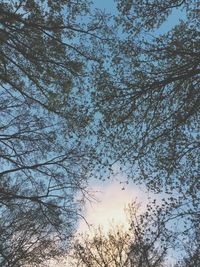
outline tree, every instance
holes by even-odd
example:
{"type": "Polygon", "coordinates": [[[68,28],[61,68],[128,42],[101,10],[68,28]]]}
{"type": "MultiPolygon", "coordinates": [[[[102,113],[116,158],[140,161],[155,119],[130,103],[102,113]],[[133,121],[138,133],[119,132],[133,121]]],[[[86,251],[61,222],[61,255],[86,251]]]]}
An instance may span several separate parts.
{"type": "MultiPolygon", "coordinates": [[[[199,56],[199,21],[191,16],[194,1],[156,1],[122,1],[118,0],[118,8],[121,13],[116,19],[125,33],[121,41],[112,46],[111,62],[107,69],[100,74],[96,84],[99,88],[94,95],[97,110],[101,113],[104,130],[99,139],[105,139],[109,148],[104,150],[112,158],[111,163],[120,161],[134,173],[137,169],[141,178],[143,177],[149,187],[157,191],[164,188],[170,190],[175,187],[187,194],[189,190],[195,197],[199,185],[197,177],[198,169],[198,160],[196,156],[199,151],[198,123],[199,119],[199,56]],[[165,34],[159,34],[156,30],[177,5],[189,9],[187,15],[188,20],[181,22],[165,34]]],[[[137,181],[139,176],[135,176],[137,181]]]]}
{"type": "Polygon", "coordinates": [[[86,235],[82,235],[74,241],[74,245],[68,256],[70,265],[75,267],[77,266],[88,267],[92,266],[111,267],[124,267],[122,266],[131,267],[159,267],[163,266],[169,243],[162,230],[163,228],[161,223],[157,220],[157,226],[153,220],[153,214],[146,216],[146,214],[139,214],[139,205],[134,201],[127,210],[130,222],[130,230],[124,230],[122,226],[112,226],[106,234],[101,227],[94,231],[94,234],[86,235]]]}
{"type": "Polygon", "coordinates": [[[151,267],[172,266],[171,258],[173,254],[173,262],[176,261],[175,267],[198,266],[199,262],[199,224],[192,225],[188,224],[187,220],[180,226],[180,220],[177,220],[177,209],[182,207],[178,202],[172,207],[170,200],[162,200],[159,205],[155,199],[148,204],[142,212],[140,205],[135,201],[126,208],[127,219],[129,223],[130,227],[127,231],[120,225],[112,225],[109,231],[106,233],[100,225],[98,229],[90,229],[89,234],[80,234],[75,237],[68,255],[64,257],[68,262],[62,266],[69,266],[78,267],[78,266],[85,267],[96,266],[107,267],[105,266],[114,267],[124,266],[129,267],[151,267]]]}
{"type": "Polygon", "coordinates": [[[119,227],[119,229],[112,229],[106,236],[101,228],[97,229],[93,237],[89,236],[85,236],[79,237],[80,239],[76,241],[71,255],[73,266],[83,266],[81,267],[98,266],[104,267],[111,266],[128,266],[128,257],[127,253],[130,242],[130,236],[119,227]]]}
{"type": "Polygon", "coordinates": [[[102,153],[107,155],[111,170],[115,163],[119,164],[123,173],[127,173],[128,177],[138,183],[145,183],[149,189],[157,193],[164,192],[172,197],[172,208],[175,199],[181,202],[185,212],[178,210],[180,219],[189,214],[196,214],[191,220],[198,220],[200,203],[199,194],[200,183],[198,178],[199,160],[199,112],[200,108],[199,81],[200,74],[199,45],[199,13],[194,10],[194,1],[140,1],[116,0],[119,14],[116,18],[117,25],[123,34],[118,42],[113,43],[110,55],[110,64],[99,75],[96,84],[98,90],[92,95],[96,105],[96,110],[100,113],[99,134],[99,142],[105,142],[102,153]],[[161,33],[160,25],[168,21],[170,15],[174,9],[177,15],[181,13],[183,18],[180,22],[165,33],[161,33]]]}
{"type": "Polygon", "coordinates": [[[84,115],[82,111],[88,100],[83,94],[88,86],[91,75],[91,69],[100,64],[103,45],[101,40],[107,38],[106,16],[98,11],[92,15],[87,1],[71,1],[67,0],[57,1],[17,0],[11,1],[4,0],[0,4],[0,117],[0,159],[1,163],[0,186],[0,267],[15,267],[30,264],[37,266],[48,258],[56,256],[65,251],[77,221],[80,206],[77,199],[88,195],[86,188],[88,178],[94,165],[94,150],[87,140],[86,132],[89,125],[89,117],[84,115]]]}
{"type": "Polygon", "coordinates": [[[187,237],[183,243],[182,246],[182,251],[183,251],[181,260],[179,260],[175,266],[176,267],[198,267],[200,263],[200,242],[199,237],[200,225],[199,223],[193,225],[193,229],[195,229],[195,231],[192,231],[187,237]]]}

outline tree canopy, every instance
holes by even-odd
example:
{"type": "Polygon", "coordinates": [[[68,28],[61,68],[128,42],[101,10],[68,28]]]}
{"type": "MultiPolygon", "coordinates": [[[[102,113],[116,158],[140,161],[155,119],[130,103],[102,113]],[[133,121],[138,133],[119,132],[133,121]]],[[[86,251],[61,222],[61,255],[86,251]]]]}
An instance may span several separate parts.
{"type": "MultiPolygon", "coordinates": [[[[199,125],[200,97],[199,93],[200,73],[200,14],[198,1],[187,0],[145,1],[115,0],[119,12],[112,17],[99,10],[92,9],[90,1],[82,0],[39,1],[35,0],[1,0],[0,5],[0,158],[1,166],[0,181],[0,267],[15,267],[30,264],[37,266],[48,258],[55,257],[65,251],[77,222],[83,198],[87,198],[87,180],[92,176],[104,176],[118,164],[123,174],[137,183],[143,183],[155,193],[166,192],[165,214],[156,207],[156,217],[169,222],[179,218],[183,225],[187,225],[185,230],[180,229],[181,235],[195,239],[198,230],[200,197],[199,192],[199,125]],[[174,26],[162,33],[161,26],[169,21],[173,12],[183,17],[174,26]]],[[[198,264],[199,239],[196,244],[185,255],[185,264],[198,264]]],[[[171,230],[167,227],[163,230],[168,236],[171,230]]]]}
{"type": "Polygon", "coordinates": [[[100,115],[99,130],[99,142],[104,142],[102,154],[107,155],[110,169],[114,168],[117,163],[120,167],[122,174],[126,173],[128,178],[135,182],[144,184],[152,191],[156,193],[166,193],[165,198],[169,198],[171,208],[177,207],[174,211],[175,216],[183,225],[186,220],[189,228],[184,232],[190,237],[189,229],[195,232],[195,225],[199,224],[200,209],[199,158],[199,147],[200,97],[199,93],[200,63],[199,57],[200,49],[200,20],[197,1],[140,1],[116,0],[119,13],[115,18],[116,27],[119,31],[118,36],[118,42],[112,43],[109,62],[98,76],[95,85],[97,89],[93,95],[93,100],[100,115]],[[168,27],[173,11],[180,19],[173,26],[168,27]],[[165,22],[166,27],[165,32],[162,27],[165,22]]]}
{"type": "Polygon", "coordinates": [[[80,207],[78,200],[87,195],[87,180],[92,169],[95,150],[87,140],[85,132],[88,124],[88,117],[82,115],[82,109],[86,104],[87,98],[82,96],[89,84],[89,80],[92,76],[91,69],[96,65],[100,64],[102,46],[102,39],[107,39],[106,17],[99,11],[91,13],[88,1],[72,1],[67,0],[57,1],[17,0],[15,1],[1,1],[0,6],[0,116],[0,159],[1,163],[0,186],[0,266],[4,267],[21,266],[30,263],[37,266],[49,257],[53,257],[65,250],[76,225],[80,207]]]}
{"type": "Polygon", "coordinates": [[[199,34],[198,21],[196,17],[192,21],[191,14],[191,9],[186,13],[187,17],[165,34],[158,34],[159,27],[175,6],[188,7],[189,3],[193,6],[193,1],[153,1],[149,2],[143,1],[117,1],[121,15],[115,19],[125,33],[112,51],[110,66],[100,75],[96,85],[98,89],[94,95],[94,101],[96,101],[97,109],[101,112],[105,130],[105,139],[112,148],[111,152],[115,161],[124,161],[124,165],[136,165],[132,170],[140,169],[139,174],[146,178],[147,185],[156,189],[173,185],[180,182],[179,189],[191,186],[195,192],[197,184],[198,160],[196,156],[199,148],[198,124],[199,120],[199,34]]]}
{"type": "Polygon", "coordinates": [[[106,145],[103,153],[109,156],[111,166],[117,162],[121,165],[122,171],[137,183],[144,182],[152,190],[157,193],[163,191],[176,194],[180,194],[183,198],[188,199],[196,206],[199,201],[199,113],[200,106],[199,85],[200,64],[199,57],[199,13],[195,11],[193,1],[122,1],[117,1],[119,12],[116,22],[122,34],[119,41],[114,45],[110,55],[110,63],[101,73],[96,83],[97,89],[93,97],[96,104],[96,109],[101,115],[100,127],[104,125],[98,140],[103,140],[106,145]],[[178,7],[177,14],[182,14],[183,18],[165,33],[159,33],[160,26],[169,19],[172,11],[178,7]]]}

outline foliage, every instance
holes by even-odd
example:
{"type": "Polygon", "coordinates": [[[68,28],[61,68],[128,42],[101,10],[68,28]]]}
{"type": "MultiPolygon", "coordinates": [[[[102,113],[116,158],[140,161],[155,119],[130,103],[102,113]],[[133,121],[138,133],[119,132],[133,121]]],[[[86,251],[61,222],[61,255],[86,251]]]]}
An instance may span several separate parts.
{"type": "MultiPolygon", "coordinates": [[[[113,43],[110,52],[110,62],[98,76],[95,84],[98,89],[93,95],[93,99],[100,117],[99,130],[99,142],[105,142],[101,153],[107,156],[110,169],[114,169],[116,163],[120,165],[121,173],[126,173],[128,178],[137,183],[143,183],[152,191],[156,193],[165,193],[163,201],[168,203],[163,203],[166,209],[161,210],[157,217],[163,216],[162,220],[170,222],[163,231],[170,236],[171,232],[169,225],[173,223],[178,235],[176,241],[180,240],[176,247],[182,246],[190,236],[194,236],[199,222],[200,195],[199,172],[199,146],[200,100],[199,89],[200,77],[199,42],[200,18],[194,1],[140,1],[116,0],[119,13],[115,19],[120,34],[118,42],[113,43]],[[177,24],[163,32],[163,24],[167,25],[173,12],[183,17],[177,24]]],[[[192,263],[193,255],[195,261],[199,245],[199,239],[197,243],[185,259],[192,263]]]]}
{"type": "Polygon", "coordinates": [[[87,195],[86,187],[88,178],[94,165],[94,150],[86,139],[86,129],[89,123],[89,117],[83,116],[82,109],[86,104],[88,98],[82,96],[88,86],[92,68],[100,64],[103,45],[101,40],[107,38],[106,16],[98,11],[92,15],[87,1],[78,1],[74,2],[68,0],[54,1],[21,0],[5,1],[0,2],[0,119],[0,157],[1,167],[0,178],[0,267],[22,266],[30,263],[37,266],[48,258],[57,256],[66,249],[76,223],[80,206],[77,200],[87,195]]]}
{"type": "MultiPolygon", "coordinates": [[[[99,142],[104,142],[102,154],[107,155],[110,169],[114,167],[116,163],[120,165],[121,173],[125,174],[136,183],[143,183],[151,190],[156,193],[164,193],[163,206],[154,210],[154,204],[150,203],[148,208],[155,211],[155,215],[163,224],[161,228],[164,236],[172,239],[174,244],[173,249],[178,248],[184,253],[179,257],[186,260],[180,262],[181,266],[195,265],[198,259],[199,238],[195,246],[186,252],[187,242],[198,231],[200,202],[199,165],[199,117],[200,105],[199,84],[200,80],[199,41],[200,18],[193,1],[142,1],[116,0],[119,12],[116,18],[116,24],[119,28],[120,34],[118,42],[113,43],[110,55],[110,62],[98,77],[95,85],[99,88],[93,95],[93,99],[96,104],[96,110],[100,113],[99,134],[99,142]],[[182,16],[182,20],[172,27],[164,32],[161,26],[170,21],[170,16],[174,11],[182,16]]],[[[155,220],[150,216],[149,221],[155,220]]],[[[151,227],[146,227],[151,231],[151,227]]]]}
{"type": "Polygon", "coordinates": [[[194,205],[199,205],[199,181],[198,177],[199,161],[199,112],[200,108],[199,87],[200,68],[199,53],[199,13],[194,11],[194,1],[139,1],[117,0],[119,14],[116,18],[116,22],[122,34],[119,41],[113,44],[110,56],[110,63],[98,77],[96,84],[98,89],[92,97],[96,104],[96,110],[100,113],[101,119],[99,126],[99,142],[105,142],[102,154],[108,155],[110,167],[116,163],[121,164],[122,171],[127,173],[128,177],[138,183],[145,182],[149,189],[157,193],[162,191],[179,195],[187,202],[188,198],[194,205]],[[165,33],[159,33],[160,25],[168,20],[170,14],[178,6],[177,14],[183,11],[184,19],[165,33]]]}
{"type": "Polygon", "coordinates": [[[183,244],[182,245],[182,257],[177,263],[175,266],[176,267],[198,267],[200,263],[200,242],[199,237],[200,227],[200,223],[196,223],[195,225],[194,222],[192,226],[193,230],[194,231],[190,231],[190,232],[185,239],[183,244]]]}
{"type": "MultiPolygon", "coordinates": [[[[155,207],[154,212],[140,218],[140,223],[132,224],[135,239],[131,251],[136,254],[137,264],[148,251],[146,258],[165,254],[165,245],[157,255],[153,246],[162,236],[167,244],[177,234],[181,244],[186,244],[184,238],[194,237],[198,229],[200,199],[199,198],[199,111],[200,107],[199,88],[200,66],[199,33],[200,25],[198,4],[191,0],[142,1],[116,0],[119,13],[115,17],[115,25],[108,24],[109,17],[102,12],[90,10],[90,4],[87,0],[74,2],[70,0],[53,1],[41,0],[2,0],[0,4],[0,144],[0,160],[1,164],[0,183],[0,266],[16,267],[31,264],[37,266],[50,257],[55,257],[63,253],[67,247],[78,217],[81,205],[77,202],[77,193],[80,198],[87,196],[87,181],[90,175],[97,173],[104,176],[105,166],[111,171],[115,163],[120,164],[121,170],[137,183],[145,183],[147,187],[157,193],[164,191],[166,195],[163,208],[155,207]],[[173,10],[183,15],[183,19],[166,32],[161,34],[160,26],[169,19],[173,10]],[[181,219],[181,225],[176,233],[171,231],[169,222],[181,219]],[[151,232],[153,226],[160,232],[151,232]],[[119,34],[114,36],[114,28],[119,34]]],[[[185,264],[198,264],[199,241],[184,255],[185,264]]],[[[121,238],[126,240],[126,236],[114,233],[101,244],[106,250],[108,244],[114,246],[121,238]]],[[[88,248],[86,255],[95,247],[94,240],[87,239],[88,248]]],[[[108,252],[104,251],[100,258],[108,257],[108,252]]],[[[117,255],[113,250],[110,260],[117,255]]],[[[149,210],[155,205],[150,203],[149,210]]],[[[101,232],[96,236],[101,239],[101,232]]],[[[121,251],[127,251],[124,246],[121,251]]]]}

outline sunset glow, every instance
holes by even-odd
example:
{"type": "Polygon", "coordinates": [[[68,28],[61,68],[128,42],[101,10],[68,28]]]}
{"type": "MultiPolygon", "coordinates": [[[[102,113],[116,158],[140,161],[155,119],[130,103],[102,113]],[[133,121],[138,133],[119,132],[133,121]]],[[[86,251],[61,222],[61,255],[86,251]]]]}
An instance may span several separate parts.
{"type": "Polygon", "coordinates": [[[137,187],[132,185],[127,185],[124,187],[120,184],[116,182],[112,182],[106,186],[100,186],[94,187],[94,191],[98,192],[96,196],[98,200],[97,202],[88,203],[86,207],[85,220],[86,218],[87,224],[84,220],[81,220],[78,230],[78,232],[89,232],[89,228],[87,223],[91,226],[96,228],[100,225],[102,226],[105,232],[107,232],[112,224],[121,224],[126,229],[129,227],[125,213],[124,209],[126,208],[129,203],[136,199],[144,205],[147,201],[147,195],[137,187]]]}

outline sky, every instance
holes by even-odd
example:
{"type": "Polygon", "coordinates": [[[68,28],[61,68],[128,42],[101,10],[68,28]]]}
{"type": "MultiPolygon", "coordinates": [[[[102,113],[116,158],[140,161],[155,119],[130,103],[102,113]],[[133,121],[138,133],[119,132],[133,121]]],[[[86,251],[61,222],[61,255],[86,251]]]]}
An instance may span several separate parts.
{"type": "Polygon", "coordinates": [[[115,12],[116,14],[116,4],[114,0],[93,0],[94,6],[95,7],[99,9],[104,10],[108,13],[114,14],[115,12]]]}
{"type": "MultiPolygon", "coordinates": [[[[179,23],[179,21],[184,19],[186,15],[185,15],[184,11],[181,11],[173,10],[172,14],[169,16],[168,20],[161,25],[159,31],[157,32],[163,34],[166,32],[172,27],[179,23]]],[[[97,8],[105,11],[108,13],[112,14],[116,14],[117,12],[117,5],[115,1],[116,0],[93,0],[93,4],[94,8],[97,8]]]]}
{"type": "Polygon", "coordinates": [[[107,232],[113,223],[116,224],[122,224],[126,230],[129,228],[124,209],[128,206],[128,204],[136,200],[138,202],[142,204],[141,211],[147,203],[150,194],[146,193],[142,186],[137,186],[132,183],[127,184],[123,184],[119,182],[119,180],[123,181],[125,179],[122,177],[116,177],[110,181],[106,183],[99,183],[93,182],[91,188],[93,190],[96,192],[95,196],[97,199],[97,201],[87,203],[85,209],[85,218],[87,223],[83,220],[80,221],[78,228],[78,232],[89,232],[90,230],[88,224],[92,227],[96,228],[100,225],[103,226],[104,231],[107,232]]]}

